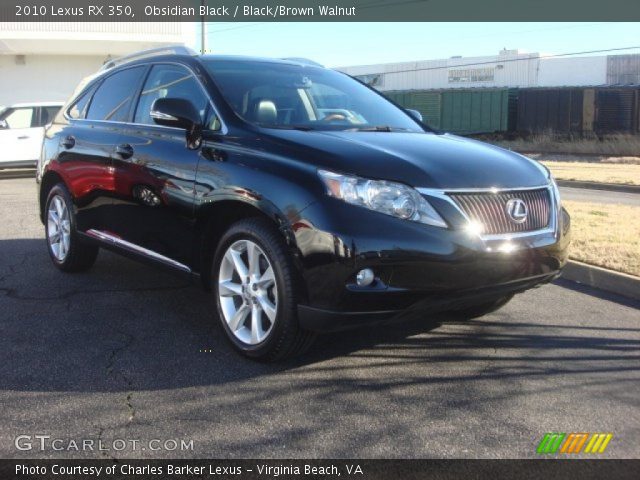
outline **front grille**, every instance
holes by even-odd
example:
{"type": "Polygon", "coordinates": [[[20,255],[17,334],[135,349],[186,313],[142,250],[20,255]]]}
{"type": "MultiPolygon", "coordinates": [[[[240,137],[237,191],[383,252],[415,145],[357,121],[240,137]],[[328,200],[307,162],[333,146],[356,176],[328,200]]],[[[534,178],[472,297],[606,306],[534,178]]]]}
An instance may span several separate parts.
{"type": "Polygon", "coordinates": [[[471,220],[482,225],[484,234],[503,234],[532,231],[545,228],[549,223],[551,202],[549,189],[543,188],[536,190],[510,191],[493,193],[489,192],[449,193],[451,197],[467,216],[471,220]],[[515,222],[508,215],[506,205],[509,199],[519,198],[524,201],[528,211],[527,219],[522,223],[515,222]]]}

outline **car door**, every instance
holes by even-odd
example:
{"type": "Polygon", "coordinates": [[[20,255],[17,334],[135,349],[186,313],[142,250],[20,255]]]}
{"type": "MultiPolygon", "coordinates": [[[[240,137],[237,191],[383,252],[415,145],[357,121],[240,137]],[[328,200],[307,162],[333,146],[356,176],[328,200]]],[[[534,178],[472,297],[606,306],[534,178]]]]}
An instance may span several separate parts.
{"type": "Polygon", "coordinates": [[[78,228],[85,232],[92,230],[94,234],[108,232],[113,220],[110,209],[113,198],[118,195],[113,172],[113,159],[122,134],[122,128],[130,118],[134,98],[145,73],[146,66],[138,66],[117,71],[107,76],[96,85],[85,92],[67,112],[68,124],[58,132],[59,142],[58,165],[76,203],[78,228]]]}
{"type": "Polygon", "coordinates": [[[153,102],[159,98],[180,98],[189,100],[201,114],[201,120],[205,120],[210,104],[207,94],[197,78],[189,68],[180,64],[160,63],[152,66],[148,73],[139,96],[132,123],[124,129],[114,161],[114,173],[117,196],[114,200],[114,216],[116,222],[111,229],[121,238],[146,250],[149,255],[155,257],[159,255],[185,266],[190,265],[193,237],[194,183],[201,151],[188,149],[186,145],[186,133],[184,129],[156,125],[150,115],[153,102]]]}
{"type": "Polygon", "coordinates": [[[37,125],[38,111],[36,107],[15,107],[4,111],[0,117],[0,120],[5,128],[0,129],[0,144],[2,147],[0,150],[0,166],[18,166],[27,165],[36,161],[39,155],[39,149],[42,139],[42,130],[37,125]]]}

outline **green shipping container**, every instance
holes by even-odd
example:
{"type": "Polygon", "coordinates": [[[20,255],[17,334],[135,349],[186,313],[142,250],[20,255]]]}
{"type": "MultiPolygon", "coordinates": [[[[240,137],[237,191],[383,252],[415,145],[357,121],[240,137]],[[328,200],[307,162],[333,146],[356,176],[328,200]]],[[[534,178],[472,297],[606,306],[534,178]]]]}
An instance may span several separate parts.
{"type": "Polygon", "coordinates": [[[441,107],[441,93],[438,91],[394,91],[392,92],[384,92],[384,95],[405,108],[414,109],[418,111],[422,114],[424,123],[436,129],[440,129],[441,107]]]}
{"type": "Polygon", "coordinates": [[[441,95],[441,117],[440,128],[445,131],[460,134],[471,134],[501,132],[511,131],[515,120],[514,113],[517,100],[517,89],[502,88],[498,89],[457,90],[443,91],[441,95]]]}

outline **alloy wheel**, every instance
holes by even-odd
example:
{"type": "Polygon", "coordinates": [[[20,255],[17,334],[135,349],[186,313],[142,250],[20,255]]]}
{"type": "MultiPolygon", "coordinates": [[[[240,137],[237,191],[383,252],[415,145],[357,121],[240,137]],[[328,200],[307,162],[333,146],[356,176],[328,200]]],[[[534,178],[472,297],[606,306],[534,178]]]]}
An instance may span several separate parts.
{"type": "Polygon", "coordinates": [[[224,318],[229,329],[238,340],[249,345],[256,345],[262,342],[267,338],[273,327],[276,319],[278,306],[277,289],[274,272],[270,261],[262,249],[255,243],[249,240],[238,240],[228,247],[220,264],[218,279],[218,290],[219,300],[224,318]]]}
{"type": "Polygon", "coordinates": [[[50,248],[54,256],[58,261],[63,262],[66,258],[69,252],[70,244],[70,214],[65,201],[60,195],[56,195],[50,200],[47,216],[47,235],[50,248]]]}

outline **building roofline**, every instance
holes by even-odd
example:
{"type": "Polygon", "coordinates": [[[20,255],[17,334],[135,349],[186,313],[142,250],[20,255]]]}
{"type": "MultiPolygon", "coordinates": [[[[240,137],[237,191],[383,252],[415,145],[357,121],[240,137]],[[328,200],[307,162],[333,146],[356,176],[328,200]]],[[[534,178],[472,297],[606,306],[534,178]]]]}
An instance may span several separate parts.
{"type": "Polygon", "coordinates": [[[54,101],[48,102],[44,102],[34,102],[18,103],[5,106],[5,108],[15,108],[38,107],[44,107],[51,106],[62,107],[65,103],[60,101],[54,101]]]}

